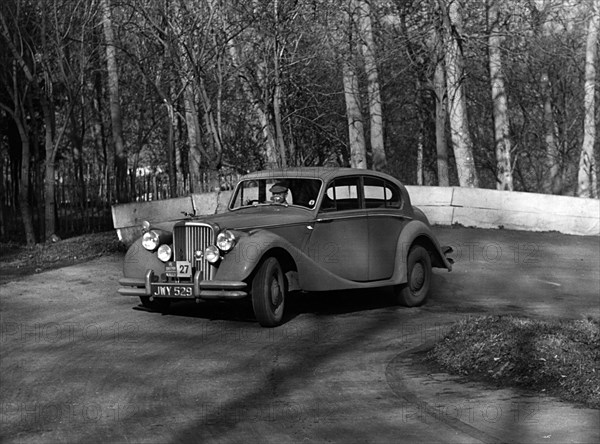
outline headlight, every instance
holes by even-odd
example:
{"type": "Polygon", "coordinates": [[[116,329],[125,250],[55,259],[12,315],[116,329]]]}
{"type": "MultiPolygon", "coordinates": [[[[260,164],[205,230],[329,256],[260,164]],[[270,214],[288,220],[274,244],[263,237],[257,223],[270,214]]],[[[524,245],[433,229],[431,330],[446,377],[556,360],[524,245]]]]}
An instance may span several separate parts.
{"type": "Polygon", "coordinates": [[[142,239],[142,243],[143,247],[150,251],[153,251],[158,247],[159,243],[159,234],[155,231],[149,231],[145,233],[144,232],[142,239]]]}
{"type": "Polygon", "coordinates": [[[209,263],[213,264],[217,262],[220,258],[220,252],[219,250],[216,246],[212,245],[206,248],[204,253],[204,257],[209,263]]]}
{"type": "Polygon", "coordinates": [[[228,230],[224,230],[217,236],[216,243],[217,247],[221,250],[225,252],[230,251],[234,246],[236,241],[236,237],[232,232],[228,230]]]}
{"type": "Polygon", "coordinates": [[[172,254],[172,250],[170,246],[166,244],[163,244],[158,248],[157,255],[159,259],[163,262],[168,262],[171,258],[172,254]]]}

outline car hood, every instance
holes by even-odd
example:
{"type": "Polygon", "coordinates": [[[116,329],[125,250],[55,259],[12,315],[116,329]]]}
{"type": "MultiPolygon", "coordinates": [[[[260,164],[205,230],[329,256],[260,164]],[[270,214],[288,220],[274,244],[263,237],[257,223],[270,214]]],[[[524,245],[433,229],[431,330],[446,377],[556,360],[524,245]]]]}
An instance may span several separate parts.
{"type": "Polygon", "coordinates": [[[222,229],[232,229],[247,230],[259,228],[265,228],[300,223],[305,223],[314,220],[314,212],[303,209],[289,206],[272,205],[274,206],[261,206],[231,211],[221,214],[209,216],[201,216],[194,220],[201,222],[207,222],[216,224],[222,229]]]}

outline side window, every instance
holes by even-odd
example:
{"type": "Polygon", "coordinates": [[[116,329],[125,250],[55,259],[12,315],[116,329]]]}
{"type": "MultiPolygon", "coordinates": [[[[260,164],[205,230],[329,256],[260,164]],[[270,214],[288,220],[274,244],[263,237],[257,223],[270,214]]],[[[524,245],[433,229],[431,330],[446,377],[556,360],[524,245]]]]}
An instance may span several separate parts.
{"type": "Polygon", "coordinates": [[[321,207],[321,211],[341,211],[361,208],[358,193],[358,178],[352,177],[350,178],[344,178],[335,180],[329,184],[326,190],[321,207]]]}
{"type": "Polygon", "coordinates": [[[400,191],[396,185],[383,179],[368,177],[364,177],[364,190],[365,204],[366,208],[401,208],[401,199],[400,191]]]}

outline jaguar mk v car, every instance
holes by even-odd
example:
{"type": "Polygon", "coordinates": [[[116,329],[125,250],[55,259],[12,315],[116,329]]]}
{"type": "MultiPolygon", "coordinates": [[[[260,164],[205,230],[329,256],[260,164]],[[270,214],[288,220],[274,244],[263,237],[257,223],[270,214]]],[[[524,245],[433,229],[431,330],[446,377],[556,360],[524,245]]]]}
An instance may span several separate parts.
{"type": "Polygon", "coordinates": [[[229,300],[250,298],[257,321],[264,327],[278,326],[283,322],[287,296],[294,290],[312,292],[392,286],[398,303],[411,307],[423,304],[429,293],[433,267],[451,269],[450,249],[440,246],[424,213],[412,205],[406,189],[397,179],[385,174],[367,170],[328,168],[299,168],[263,171],[243,176],[237,184],[225,213],[207,216],[189,216],[173,224],[151,227],[146,222],[144,235],[130,247],[124,265],[124,277],[120,281],[119,294],[139,297],[144,307],[162,311],[174,300],[229,300]]]}

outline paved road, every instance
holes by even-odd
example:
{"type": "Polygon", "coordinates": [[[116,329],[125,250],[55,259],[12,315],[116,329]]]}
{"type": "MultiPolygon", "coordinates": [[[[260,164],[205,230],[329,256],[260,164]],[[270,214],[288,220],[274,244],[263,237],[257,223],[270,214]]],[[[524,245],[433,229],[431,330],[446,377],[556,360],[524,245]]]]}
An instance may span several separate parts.
{"type": "Polygon", "coordinates": [[[428,393],[439,398],[460,392],[476,416],[487,415],[482,419],[424,413],[420,409],[425,405],[415,387],[433,383],[425,368],[405,367],[405,353],[442,336],[452,322],[467,316],[496,313],[573,318],[600,314],[600,239],[535,233],[438,228],[440,240],[455,247],[456,266],[452,273],[436,271],[432,298],[427,305],[416,310],[390,306],[388,292],[313,294],[293,298],[293,314],[286,324],[276,329],[260,329],[244,306],[183,303],[174,305],[168,316],[136,309],[137,300],[116,295],[122,256],[105,257],[86,264],[46,272],[0,286],[0,440],[7,442],[152,442],[171,443],[207,440],[214,442],[479,442],[518,441],[518,435],[537,442],[560,442],[569,436],[575,440],[597,436],[598,412],[562,404],[560,433],[525,428],[515,436],[515,424],[532,412],[519,406],[532,404],[529,395],[506,389],[495,405],[483,404],[485,388],[445,380],[444,389],[428,393]],[[589,432],[581,435],[564,435],[574,426],[589,432]]]}

